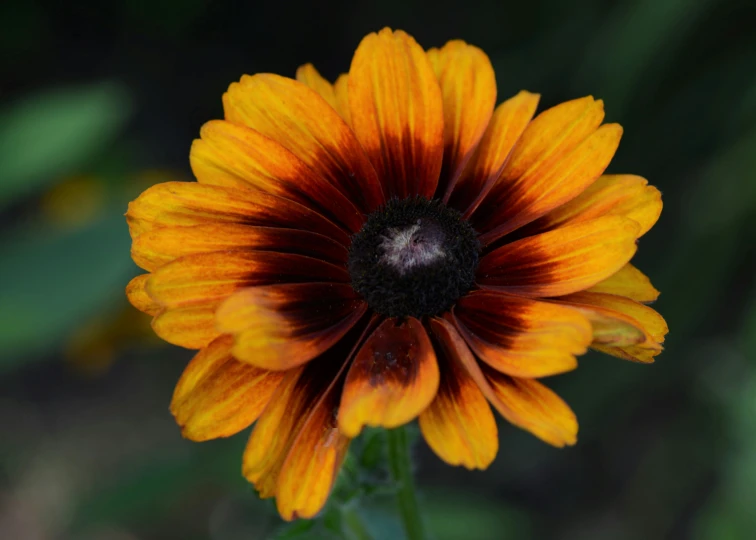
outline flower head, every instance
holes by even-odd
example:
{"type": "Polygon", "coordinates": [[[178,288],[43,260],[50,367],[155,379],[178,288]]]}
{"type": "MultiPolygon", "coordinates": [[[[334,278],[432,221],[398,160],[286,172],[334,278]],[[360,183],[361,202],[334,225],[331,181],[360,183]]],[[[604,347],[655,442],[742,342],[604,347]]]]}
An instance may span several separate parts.
{"type": "Polygon", "coordinates": [[[265,497],[275,497],[282,517],[311,517],[323,507],[351,439],[366,426],[396,427],[418,418],[425,440],[443,461],[472,469],[488,467],[498,450],[498,435],[491,405],[511,423],[558,447],[575,443],[578,423],[568,405],[536,379],[576,368],[576,358],[590,347],[636,362],[653,362],[667,331],[663,318],[645,304],[659,296],[647,278],[630,263],[638,238],[650,229],[661,213],[661,195],[640,176],[603,174],[619,143],[622,127],[603,123],[603,103],[590,97],[569,101],[534,116],[539,96],[523,91],[497,106],[494,71],[484,52],[459,40],[425,52],[407,33],[386,29],[363,38],[348,72],[331,85],[309,64],[298,69],[296,80],[269,74],[245,76],[223,96],[225,119],[204,124],[189,156],[197,183],[170,182],[153,186],[130,204],[127,216],[133,240],[132,257],[147,273],[134,279],[126,290],[133,305],[154,316],[153,329],[166,341],[198,351],[176,386],[171,409],[185,436],[196,441],[232,435],[256,422],[243,458],[243,473],[265,497]]]}

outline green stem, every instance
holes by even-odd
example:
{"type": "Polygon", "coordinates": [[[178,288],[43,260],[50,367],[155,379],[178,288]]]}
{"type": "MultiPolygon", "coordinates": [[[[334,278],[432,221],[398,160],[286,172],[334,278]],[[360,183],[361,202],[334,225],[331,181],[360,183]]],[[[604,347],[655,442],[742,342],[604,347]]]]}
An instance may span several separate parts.
{"type": "Polygon", "coordinates": [[[415,492],[407,433],[403,426],[395,429],[387,431],[388,453],[388,458],[391,475],[397,486],[397,500],[407,538],[409,540],[424,540],[425,536],[415,492]]]}
{"type": "Polygon", "coordinates": [[[372,536],[363,522],[362,518],[354,507],[355,506],[350,506],[343,509],[342,514],[343,523],[347,529],[349,538],[355,540],[373,540],[372,536]]]}

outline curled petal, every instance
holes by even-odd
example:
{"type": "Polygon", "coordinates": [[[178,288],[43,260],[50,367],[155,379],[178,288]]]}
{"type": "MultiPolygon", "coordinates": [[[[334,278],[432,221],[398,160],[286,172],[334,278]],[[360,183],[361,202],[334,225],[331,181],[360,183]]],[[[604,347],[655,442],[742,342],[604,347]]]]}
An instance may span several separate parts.
{"type": "Polygon", "coordinates": [[[483,51],[460,40],[452,40],[440,49],[430,49],[427,53],[439,82],[443,100],[444,128],[444,145],[443,164],[437,193],[447,200],[450,192],[479,142],[491,118],[496,99],[496,82],[493,68],[488,57],[483,51]]]}
{"type": "Polygon", "coordinates": [[[439,370],[431,343],[421,323],[416,318],[409,318],[401,323],[394,319],[386,319],[366,341],[357,354],[349,370],[342,394],[338,418],[339,429],[348,437],[356,437],[365,425],[392,428],[405,424],[419,415],[434,398],[439,382],[439,370]]]}
{"type": "Polygon", "coordinates": [[[592,340],[591,325],[587,317],[576,310],[550,303],[485,291],[478,291],[460,299],[453,311],[457,329],[477,356],[492,367],[511,376],[533,378],[565,372],[577,367],[576,355],[585,353],[592,340]]]}
{"type": "Polygon", "coordinates": [[[444,143],[443,105],[439,85],[427,55],[412,37],[403,32],[385,28],[378,33],[371,33],[362,40],[353,58],[349,73],[349,104],[353,129],[383,183],[386,197],[404,198],[413,195],[432,197],[436,189],[443,157],[444,143]]]}
{"type": "Polygon", "coordinates": [[[341,339],[365,313],[366,306],[349,285],[333,283],[301,283],[254,287],[236,293],[223,303],[217,313],[217,326],[222,332],[235,334],[234,357],[264,369],[277,370],[287,370],[307,362],[321,354],[341,339]]]}
{"type": "Polygon", "coordinates": [[[482,258],[477,273],[477,282],[480,286],[514,294],[532,297],[559,296],[588,288],[615,273],[631,259],[637,248],[635,242],[639,225],[635,221],[617,216],[608,216],[580,224],[563,227],[553,231],[522,239],[498,248],[482,258]]]}
{"type": "Polygon", "coordinates": [[[126,294],[130,303],[139,310],[150,315],[156,315],[162,310],[161,306],[152,299],[146,292],[146,284],[151,274],[142,274],[132,279],[128,284],[126,288],[126,294]]]}
{"type": "Polygon", "coordinates": [[[623,296],[639,302],[652,302],[656,300],[660,293],[651,283],[650,279],[634,266],[628,263],[615,273],[585,291],[623,296]]]}
{"type": "MultiPolygon", "coordinates": [[[[653,309],[628,298],[604,293],[581,292],[558,298],[559,302],[580,310],[590,319],[593,325],[593,347],[620,348],[631,347],[635,350],[639,349],[660,352],[661,346],[668,331],[668,327],[664,319],[653,309]]],[[[615,356],[625,357],[618,351],[615,356]]],[[[653,353],[648,361],[653,359],[653,353]]]]}
{"type": "Polygon", "coordinates": [[[253,76],[243,76],[239,83],[233,83],[223,98],[226,121],[244,125],[274,140],[291,152],[312,169],[316,175],[336,188],[362,211],[368,213],[382,204],[384,199],[375,171],[371,166],[353,132],[333,108],[313,90],[294,80],[271,74],[258,74],[253,76]]]}
{"type": "Polygon", "coordinates": [[[170,408],[185,437],[197,442],[235,434],[252,424],[259,416],[283,377],[283,373],[267,371],[237,361],[231,354],[233,339],[229,336],[221,336],[198,353],[185,369],[175,389],[170,408]]]}

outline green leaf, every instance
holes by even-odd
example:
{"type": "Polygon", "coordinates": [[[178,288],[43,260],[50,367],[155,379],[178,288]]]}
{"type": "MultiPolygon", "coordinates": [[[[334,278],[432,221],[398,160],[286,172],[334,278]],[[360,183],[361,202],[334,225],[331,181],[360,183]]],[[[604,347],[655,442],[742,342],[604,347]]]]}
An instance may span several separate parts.
{"type": "Polygon", "coordinates": [[[0,370],[7,369],[12,362],[22,356],[42,352],[59,341],[70,331],[89,317],[123,303],[125,286],[134,269],[129,256],[129,237],[124,219],[119,213],[98,221],[83,229],[60,231],[53,230],[49,227],[37,226],[19,230],[6,231],[0,238],[0,345],[4,353],[0,359],[0,370]]]}
{"type": "Polygon", "coordinates": [[[31,96],[0,111],[0,161],[4,173],[0,185],[0,210],[16,197],[25,196],[71,172],[106,148],[111,143],[130,115],[131,105],[127,92],[119,85],[112,83],[99,83],[93,85],[50,90],[31,96]]]}

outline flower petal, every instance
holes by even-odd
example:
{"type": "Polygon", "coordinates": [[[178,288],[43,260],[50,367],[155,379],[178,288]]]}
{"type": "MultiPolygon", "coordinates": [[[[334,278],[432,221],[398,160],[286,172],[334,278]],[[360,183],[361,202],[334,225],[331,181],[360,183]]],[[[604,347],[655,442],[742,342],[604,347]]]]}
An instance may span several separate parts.
{"type": "Polygon", "coordinates": [[[553,304],[486,291],[476,291],[460,299],[453,311],[455,323],[459,332],[476,355],[492,367],[511,376],[534,378],[565,372],[577,367],[576,355],[584,354],[591,342],[592,334],[591,324],[587,318],[576,310],[553,304]]]}
{"type": "Polygon", "coordinates": [[[607,216],[584,223],[563,227],[553,231],[522,239],[498,248],[482,258],[477,273],[477,281],[480,286],[499,290],[509,293],[532,297],[559,296],[588,288],[615,273],[631,259],[636,250],[635,240],[639,226],[635,221],[617,216],[607,216]]]}
{"type": "Polygon", "coordinates": [[[370,327],[360,323],[345,338],[310,363],[285,372],[281,383],[254,428],[243,456],[243,475],[254,484],[262,498],[278,495],[282,515],[289,520],[296,514],[302,517],[310,511],[317,512],[313,507],[316,502],[322,505],[330,488],[324,478],[333,478],[338,470],[343,451],[348,440],[335,429],[335,420],[338,403],[338,391],[341,387],[344,371],[370,327]]]}
{"type": "Polygon", "coordinates": [[[351,126],[351,114],[349,105],[348,84],[348,74],[341,74],[337,79],[334,85],[335,94],[337,103],[336,108],[337,111],[347,123],[351,126]]]}
{"type": "Polygon", "coordinates": [[[134,201],[130,203],[126,214],[132,238],[151,230],[162,227],[185,226],[213,223],[230,223],[309,230],[334,239],[345,245],[350,243],[349,234],[315,211],[295,202],[261,192],[253,192],[200,184],[195,182],[168,182],[153,186],[145,191],[134,201]]]}
{"type": "Polygon", "coordinates": [[[493,403],[504,417],[512,423],[529,431],[546,442],[558,447],[576,444],[578,425],[574,413],[562,399],[547,387],[536,380],[510,377],[484,366],[483,371],[497,399],[493,403]]]}
{"type": "Polygon", "coordinates": [[[215,312],[219,306],[219,301],[209,301],[204,303],[164,310],[153,319],[152,328],[158,336],[169,343],[190,349],[200,349],[208,345],[221,334],[215,327],[215,312]]]}
{"type": "Polygon", "coordinates": [[[304,84],[319,94],[332,108],[337,109],[337,101],[334,86],[323,77],[310,62],[299,67],[296,72],[296,80],[304,84]]]}
{"type": "MultiPolygon", "coordinates": [[[[577,173],[574,181],[567,181],[565,186],[558,184],[573,172],[580,173],[580,166],[593,164],[589,172],[595,169],[597,164],[584,154],[597,154],[588,150],[604,149],[605,144],[580,145],[596,131],[604,117],[603,101],[594,101],[591,96],[563,103],[539,114],[527,127],[512,150],[504,168],[487,195],[472,216],[477,229],[501,236],[519,226],[524,225],[524,217],[538,218],[534,211],[564,192],[565,188],[574,187],[566,201],[580,193],[585,186],[579,187],[586,175],[577,173]],[[538,202],[541,195],[549,194],[547,201],[538,202]],[[521,215],[528,209],[527,216],[521,215]],[[576,151],[582,145],[581,153],[576,151]],[[502,206],[503,202],[510,206],[502,206]]],[[[606,142],[603,137],[593,143],[606,142]]]]}
{"type": "Polygon", "coordinates": [[[435,318],[430,321],[431,328],[438,341],[438,346],[444,350],[443,354],[456,359],[465,369],[491,404],[512,424],[528,431],[550,444],[559,447],[576,443],[577,422],[574,414],[562,400],[546,387],[534,380],[512,378],[478,363],[450,321],[435,318]]]}
{"type": "Polygon", "coordinates": [[[578,196],[533,222],[518,231],[519,236],[528,236],[566,225],[584,222],[606,215],[617,215],[632,219],[640,224],[639,236],[644,235],[657,222],[662,210],[661,194],[657,188],[648,185],[648,181],[640,176],[630,175],[603,175],[578,196]]]}
{"type": "Polygon", "coordinates": [[[486,245],[514,230],[534,220],[579,195],[601,175],[609,164],[618,146],[622,133],[622,128],[617,124],[608,124],[601,127],[581,143],[575,150],[553,165],[538,167],[535,171],[526,173],[505,188],[496,189],[504,183],[500,180],[482,202],[480,215],[488,215],[490,219],[475,221],[480,230],[486,231],[480,238],[482,244],[486,245]]]}
{"type": "Polygon", "coordinates": [[[353,129],[381,179],[387,199],[393,197],[403,198],[413,195],[433,196],[436,188],[443,157],[443,109],[441,93],[436,77],[426,54],[413,38],[402,31],[392,32],[388,27],[377,33],[371,33],[363,39],[354,55],[349,74],[349,103],[353,129]]]}
{"type": "Polygon", "coordinates": [[[231,354],[233,340],[231,336],[221,336],[198,353],[186,367],[175,389],[170,409],[182,429],[183,436],[194,441],[203,441],[235,434],[252,424],[260,415],[283,377],[283,373],[263,370],[238,361],[231,354]]]}
{"type": "Polygon", "coordinates": [[[522,91],[515,96],[501,103],[495,110],[488,126],[473,156],[452,191],[448,204],[462,212],[468,218],[474,211],[499,177],[506,164],[512,150],[534,115],[539,101],[540,95],[522,91]]]}
{"type": "Polygon", "coordinates": [[[588,292],[604,293],[622,296],[629,298],[638,302],[652,302],[656,300],[660,293],[651,283],[650,279],[634,266],[628,263],[615,273],[585,291],[588,292]]]}
{"type": "Polygon", "coordinates": [[[626,360],[639,363],[649,364],[655,362],[655,357],[662,352],[662,348],[647,347],[640,345],[618,346],[620,347],[595,344],[591,347],[600,352],[626,360]]]}
{"type": "Polygon", "coordinates": [[[451,190],[479,142],[491,118],[496,100],[496,83],[494,71],[489,59],[483,51],[460,40],[452,40],[440,49],[430,49],[427,53],[441,88],[443,103],[444,131],[444,146],[443,163],[437,193],[447,201],[451,190]]]}
{"type": "Polygon", "coordinates": [[[226,120],[249,127],[276,141],[314,170],[315,174],[338,189],[363,212],[369,213],[385,202],[380,184],[373,169],[350,128],[332,107],[315,92],[303,84],[287,78],[271,74],[259,74],[252,76],[243,76],[240,82],[231,84],[223,98],[226,120]]]}
{"type": "Polygon", "coordinates": [[[326,181],[291,152],[275,141],[254,130],[228,122],[219,120],[206,123],[201,130],[201,138],[194,141],[190,154],[192,169],[199,183],[245,189],[252,188],[291,200],[318,211],[333,222],[343,224],[352,234],[360,229],[364,220],[363,214],[342,192],[326,181]]]}
{"type": "Polygon", "coordinates": [[[609,294],[590,292],[579,292],[554,300],[563,304],[571,306],[580,310],[590,319],[593,325],[593,340],[595,345],[620,347],[636,345],[642,348],[661,350],[661,345],[668,330],[665,320],[653,309],[628,298],[609,294]]]}
{"type": "Polygon", "coordinates": [[[308,519],[315,516],[324,506],[345,457],[351,440],[340,432],[337,425],[336,415],[339,394],[338,388],[332,387],[323,396],[310,413],[292,444],[280,472],[276,497],[277,508],[282,518],[289,521],[298,518],[308,519]]]}
{"type": "Polygon", "coordinates": [[[147,292],[156,301],[165,307],[173,307],[214,300],[222,300],[237,291],[248,287],[278,283],[287,283],[325,281],[349,282],[348,272],[342,267],[314,258],[295,254],[238,250],[196,254],[184,257],[158,268],[147,282],[147,292]]]}
{"type": "Polygon", "coordinates": [[[462,465],[469,469],[486,469],[496,456],[498,449],[498,436],[496,422],[490,407],[478,386],[461,365],[454,355],[449,355],[446,348],[437,344],[435,348],[441,374],[439,387],[436,397],[431,403],[419,416],[419,426],[426,441],[431,448],[442,460],[451,465],[462,465]]]}
{"type": "Polygon", "coordinates": [[[217,325],[222,332],[235,334],[234,357],[265,369],[278,370],[290,369],[309,361],[325,351],[338,341],[365,314],[366,306],[348,284],[326,283],[302,283],[254,287],[238,292],[224,302],[216,314],[217,325]]]}
{"type": "Polygon", "coordinates": [[[420,414],[434,398],[439,385],[439,370],[431,343],[419,320],[410,317],[400,324],[396,319],[386,319],[366,341],[357,354],[349,370],[342,393],[338,417],[339,430],[348,437],[357,437],[364,426],[381,426],[387,428],[394,428],[409,422],[420,414]]]}
{"type": "Polygon", "coordinates": [[[136,264],[145,269],[152,271],[181,257],[218,251],[237,250],[263,250],[304,255],[343,265],[348,259],[348,250],[342,244],[317,233],[300,230],[254,226],[231,223],[208,223],[199,225],[180,227],[164,227],[148,231],[136,237],[132,243],[131,255],[136,264]]]}
{"type": "Polygon", "coordinates": [[[143,312],[153,316],[157,314],[162,310],[161,306],[154,301],[146,292],[146,284],[151,274],[142,274],[132,279],[128,284],[126,288],[126,294],[129,301],[134,307],[143,312]]]}

